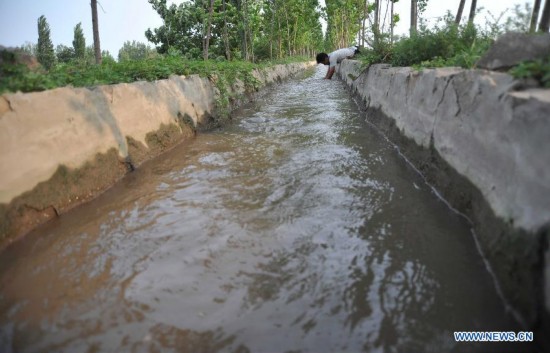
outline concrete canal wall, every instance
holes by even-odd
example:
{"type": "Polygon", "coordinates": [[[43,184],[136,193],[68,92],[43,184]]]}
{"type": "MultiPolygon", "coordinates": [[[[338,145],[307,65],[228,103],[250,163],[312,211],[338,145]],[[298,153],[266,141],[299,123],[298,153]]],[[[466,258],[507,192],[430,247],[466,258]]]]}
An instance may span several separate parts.
{"type": "Polygon", "coordinates": [[[469,217],[474,226],[480,246],[495,273],[503,295],[528,327],[537,327],[548,320],[550,305],[550,254],[548,250],[550,217],[550,89],[521,89],[521,84],[507,74],[481,70],[465,70],[457,68],[429,69],[419,72],[411,68],[392,68],[387,65],[373,65],[367,68],[357,61],[346,60],[339,66],[338,73],[365,110],[367,119],[381,130],[424,175],[431,184],[459,211],[469,217]]]}
{"type": "MultiPolygon", "coordinates": [[[[173,76],[165,80],[110,85],[87,88],[64,87],[42,92],[4,94],[0,98],[0,248],[4,247],[19,236],[79,204],[94,198],[142,163],[180,142],[194,136],[196,129],[209,126],[218,115],[216,101],[220,99],[220,92],[210,80],[195,75],[187,76],[173,76]]],[[[252,72],[260,87],[276,82],[314,65],[310,62],[281,65],[252,72]]],[[[223,109],[234,109],[240,104],[252,98],[254,91],[247,90],[244,81],[235,80],[224,94],[228,95],[230,104],[223,109]]]]}

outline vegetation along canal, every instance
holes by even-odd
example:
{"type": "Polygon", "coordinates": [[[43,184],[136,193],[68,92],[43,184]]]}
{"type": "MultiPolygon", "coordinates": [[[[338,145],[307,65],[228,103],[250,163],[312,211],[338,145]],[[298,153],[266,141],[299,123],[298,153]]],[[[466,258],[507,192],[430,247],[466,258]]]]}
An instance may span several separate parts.
{"type": "Polygon", "coordinates": [[[99,198],[38,229],[0,254],[0,344],[6,352],[453,352],[520,351],[530,348],[517,343],[456,343],[453,331],[518,331],[522,328],[509,316],[480,255],[468,223],[446,206],[392,145],[367,123],[341,82],[322,80],[327,68],[319,67],[313,75],[283,84],[237,113],[233,125],[220,130],[202,134],[137,170],[99,198]]]}

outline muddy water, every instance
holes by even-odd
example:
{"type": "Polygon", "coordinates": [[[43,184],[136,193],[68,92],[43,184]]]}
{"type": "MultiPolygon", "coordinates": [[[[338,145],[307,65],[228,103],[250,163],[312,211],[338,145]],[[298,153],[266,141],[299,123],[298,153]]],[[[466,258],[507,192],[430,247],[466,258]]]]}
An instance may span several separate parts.
{"type": "Polygon", "coordinates": [[[2,352],[453,352],[522,349],[520,345],[454,343],[453,330],[519,330],[506,312],[476,247],[469,225],[441,201],[388,142],[366,123],[340,82],[322,80],[325,68],[320,67],[312,76],[284,84],[238,114],[235,124],[222,130],[203,134],[134,172],[100,198],[46,225],[0,254],[0,347],[2,352]]]}

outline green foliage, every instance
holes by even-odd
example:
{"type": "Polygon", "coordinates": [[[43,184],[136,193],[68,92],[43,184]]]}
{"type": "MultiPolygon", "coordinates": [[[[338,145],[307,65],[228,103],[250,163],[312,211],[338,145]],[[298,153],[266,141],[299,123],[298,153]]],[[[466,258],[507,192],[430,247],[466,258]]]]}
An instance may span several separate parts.
{"type": "Polygon", "coordinates": [[[326,0],[327,25],[326,42],[326,46],[330,48],[339,48],[348,47],[354,43],[357,34],[361,27],[360,22],[365,12],[373,14],[376,8],[376,3],[370,3],[360,0],[326,0]]]}
{"type": "Polygon", "coordinates": [[[127,41],[124,43],[122,48],[118,51],[118,58],[119,62],[131,60],[141,60],[155,57],[158,55],[156,50],[145,44],[134,40],[133,42],[127,41]]]}
{"type": "Polygon", "coordinates": [[[425,11],[427,7],[428,0],[418,0],[417,3],[417,8],[418,14],[423,14],[425,11]]]}
{"type": "Polygon", "coordinates": [[[37,43],[25,42],[22,46],[18,48],[20,50],[28,55],[36,57],[37,55],[37,43]]]}
{"type": "Polygon", "coordinates": [[[50,37],[50,31],[49,26],[46,20],[45,16],[42,15],[37,21],[38,27],[38,34],[37,57],[38,61],[47,69],[49,69],[54,66],[56,61],[56,57],[54,51],[53,44],[50,37]]]}
{"type": "MultiPolygon", "coordinates": [[[[101,65],[96,65],[91,62],[73,62],[69,64],[62,64],[58,65],[47,72],[37,72],[29,70],[25,65],[17,65],[9,52],[3,51],[1,55],[6,55],[6,60],[2,60],[0,67],[0,93],[20,91],[25,92],[40,91],[70,85],[77,87],[92,86],[104,84],[127,83],[138,81],[152,81],[167,78],[171,75],[186,75],[197,74],[203,77],[211,78],[215,76],[221,77],[228,82],[234,82],[236,78],[243,79],[248,89],[256,89],[258,82],[251,74],[253,69],[273,65],[273,61],[260,64],[240,61],[224,62],[204,61],[190,61],[180,56],[173,56],[159,57],[136,61],[126,61],[118,63],[113,59],[109,60],[108,52],[103,52],[104,60],[101,65]]],[[[293,58],[292,60],[304,60],[304,58],[293,58]]]]}
{"type": "Polygon", "coordinates": [[[86,51],[86,46],[84,34],[82,28],[81,23],[79,23],[75,26],[74,31],[74,38],[72,43],[73,45],[74,54],[75,58],[79,60],[83,60],[85,59],[86,51]]]}
{"type": "MultiPolygon", "coordinates": [[[[458,27],[454,22],[454,15],[449,12],[438,20],[432,28],[428,28],[422,23],[416,33],[409,37],[395,38],[394,44],[390,37],[381,33],[377,40],[366,38],[370,48],[365,50],[357,57],[367,65],[375,63],[387,63],[396,66],[411,66],[419,68],[428,67],[459,66],[465,68],[472,68],[478,60],[488,49],[496,38],[503,33],[510,31],[528,32],[531,13],[531,6],[527,2],[524,6],[517,5],[495,17],[489,12],[483,27],[474,25],[470,23],[458,27]]],[[[426,2],[418,0],[419,12],[425,7],[426,2]]]]}
{"type": "MultiPolygon", "coordinates": [[[[214,0],[209,45],[209,57],[218,60],[241,59],[255,61],[301,54],[308,54],[312,56],[314,51],[322,49],[322,32],[319,17],[318,0],[214,0]]],[[[163,20],[163,25],[154,29],[148,29],[145,34],[148,40],[155,44],[158,53],[165,54],[176,50],[188,59],[202,59],[207,30],[209,1],[194,0],[168,5],[166,0],[147,0],[163,20]]]]}
{"type": "Polygon", "coordinates": [[[113,56],[112,56],[108,50],[102,50],[102,62],[106,63],[107,64],[111,64],[116,63],[116,61],[113,56]]]}
{"type": "Polygon", "coordinates": [[[58,63],[66,64],[67,63],[71,62],[75,57],[74,48],[72,48],[61,44],[56,47],[56,55],[58,63]]]}
{"type": "Polygon", "coordinates": [[[507,32],[513,31],[514,32],[529,32],[532,10],[530,3],[526,2],[523,6],[516,4],[513,9],[513,14],[506,19],[504,26],[504,30],[507,32]]]}
{"type": "Polygon", "coordinates": [[[398,66],[409,66],[422,64],[425,66],[458,66],[471,68],[479,58],[488,48],[492,39],[479,33],[477,29],[472,25],[468,25],[459,27],[453,23],[449,23],[442,28],[428,29],[423,29],[409,38],[403,39],[396,43],[391,60],[391,64],[398,66]]]}
{"type": "Polygon", "coordinates": [[[545,59],[541,59],[534,61],[529,61],[523,62],[518,65],[510,70],[510,74],[511,74],[516,78],[531,78],[537,80],[541,85],[545,87],[550,88],[550,57],[545,59]]]}
{"type": "Polygon", "coordinates": [[[5,81],[5,78],[14,77],[20,77],[24,75],[29,71],[25,65],[18,62],[17,57],[17,53],[14,51],[4,50],[0,50],[0,79],[5,81]]]}
{"type": "Polygon", "coordinates": [[[456,26],[450,13],[445,16],[432,28],[421,26],[418,31],[409,37],[405,37],[400,39],[392,45],[389,37],[382,35],[380,41],[375,44],[374,48],[367,50],[359,58],[368,64],[377,63],[387,63],[398,66],[432,67],[455,66],[467,68],[472,68],[480,57],[487,51],[494,37],[471,24],[456,26]]]}

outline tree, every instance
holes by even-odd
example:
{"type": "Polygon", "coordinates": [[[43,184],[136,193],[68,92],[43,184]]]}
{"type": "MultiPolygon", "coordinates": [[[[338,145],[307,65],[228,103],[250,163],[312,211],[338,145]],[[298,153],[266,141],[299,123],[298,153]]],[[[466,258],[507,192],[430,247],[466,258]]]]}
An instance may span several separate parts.
{"type": "Polygon", "coordinates": [[[113,56],[112,56],[108,50],[103,50],[101,56],[102,54],[102,63],[111,63],[111,64],[116,62],[116,61],[113,56]]]}
{"type": "Polygon", "coordinates": [[[93,45],[90,45],[86,47],[85,63],[91,65],[95,64],[95,50],[93,45]]]}
{"type": "Polygon", "coordinates": [[[536,30],[537,23],[539,15],[540,10],[541,0],[535,0],[533,10],[531,16],[529,32],[533,34],[536,30]]]}
{"type": "Polygon", "coordinates": [[[326,0],[327,29],[326,38],[326,46],[330,48],[338,48],[347,47],[354,43],[355,36],[361,29],[362,18],[367,11],[369,18],[371,31],[374,35],[374,42],[378,41],[378,32],[380,12],[376,7],[381,5],[379,0],[368,5],[362,0],[326,0]],[[370,19],[370,14],[374,14],[374,18],[370,19]]]}
{"type": "Polygon", "coordinates": [[[539,25],[539,31],[543,32],[547,32],[549,31],[550,23],[550,0],[545,0],[545,4],[543,10],[541,19],[539,25]]]}
{"type": "MultiPolygon", "coordinates": [[[[163,53],[178,51],[184,56],[195,59],[205,58],[207,44],[209,58],[241,58],[248,60],[266,59],[274,56],[279,57],[297,54],[311,54],[315,50],[322,49],[323,41],[318,0],[191,0],[167,6],[167,0],[148,0],[163,20],[163,24],[158,28],[146,30],[146,38],[155,44],[158,52],[163,53]]],[[[364,0],[328,0],[332,2],[345,1],[347,18],[351,19],[356,4],[364,0]]],[[[337,32],[346,36],[350,39],[356,32],[343,25],[344,31],[337,32]]],[[[330,5],[331,9],[339,7],[330,5]]]]}
{"type": "Polygon", "coordinates": [[[36,57],[37,55],[37,43],[25,42],[19,49],[23,52],[29,55],[36,57]]]}
{"type": "Polygon", "coordinates": [[[469,24],[473,24],[473,23],[475,16],[477,5],[477,0],[472,0],[470,10],[469,16],[468,20],[469,24]]]}
{"type": "Polygon", "coordinates": [[[131,41],[133,42],[127,41],[124,43],[122,48],[118,51],[118,58],[119,62],[127,61],[132,60],[142,60],[156,56],[157,54],[156,50],[143,43],[135,41],[131,41]]]}
{"type": "Polygon", "coordinates": [[[528,33],[530,29],[530,24],[533,11],[529,3],[524,3],[523,6],[516,4],[512,10],[512,12],[506,19],[504,25],[500,25],[500,31],[505,32],[515,32],[528,33]]]}
{"type": "Polygon", "coordinates": [[[98,0],[91,0],[92,19],[93,29],[94,52],[95,56],[95,60],[96,64],[101,64],[102,60],[100,45],[100,41],[98,25],[97,1],[98,0]]]}
{"type": "Polygon", "coordinates": [[[75,26],[74,31],[74,36],[73,43],[72,41],[74,51],[74,55],[77,59],[82,60],[85,58],[86,50],[86,46],[84,34],[82,28],[81,23],[79,23],[75,26]]]}
{"type": "Polygon", "coordinates": [[[397,2],[394,0],[390,0],[391,4],[390,17],[390,42],[393,43],[394,31],[394,27],[398,19],[399,18],[394,15],[394,2],[397,2]]]}
{"type": "Polygon", "coordinates": [[[69,47],[61,44],[59,44],[56,48],[56,53],[57,59],[59,63],[68,63],[72,61],[75,57],[74,48],[69,47]]]}
{"type": "Polygon", "coordinates": [[[209,0],[208,16],[206,28],[206,32],[204,40],[203,51],[203,56],[204,60],[208,60],[208,53],[210,41],[211,34],[212,20],[214,4],[214,0],[209,0]]]}
{"type": "Polygon", "coordinates": [[[44,15],[42,15],[38,20],[38,36],[37,55],[37,59],[45,68],[49,70],[55,63],[56,59],[54,51],[53,44],[50,38],[50,31],[49,26],[44,15]]]}
{"type": "Polygon", "coordinates": [[[461,20],[464,7],[465,5],[465,1],[467,0],[460,0],[459,6],[455,19],[455,24],[458,25],[459,25],[461,20]]]}
{"type": "Polygon", "coordinates": [[[380,0],[375,0],[374,7],[375,5],[374,12],[374,21],[373,30],[374,38],[375,42],[378,42],[380,31],[380,0]]]}
{"type": "Polygon", "coordinates": [[[417,0],[411,0],[411,13],[410,32],[410,36],[412,36],[416,33],[417,29],[418,11],[418,5],[417,0]]]}
{"type": "Polygon", "coordinates": [[[154,9],[160,16],[163,21],[163,25],[153,30],[149,29],[145,32],[147,39],[156,45],[157,51],[162,54],[168,53],[171,48],[178,51],[183,55],[187,55],[194,58],[198,58],[196,49],[202,48],[202,17],[201,12],[203,12],[201,4],[197,4],[197,1],[192,1],[184,2],[178,5],[172,3],[168,8],[166,0],[148,0],[154,9]]]}
{"type": "Polygon", "coordinates": [[[227,19],[227,13],[226,0],[222,0],[223,21],[223,32],[222,34],[225,52],[224,55],[227,60],[231,60],[231,53],[229,45],[229,39],[227,27],[228,26],[227,19]]]}

